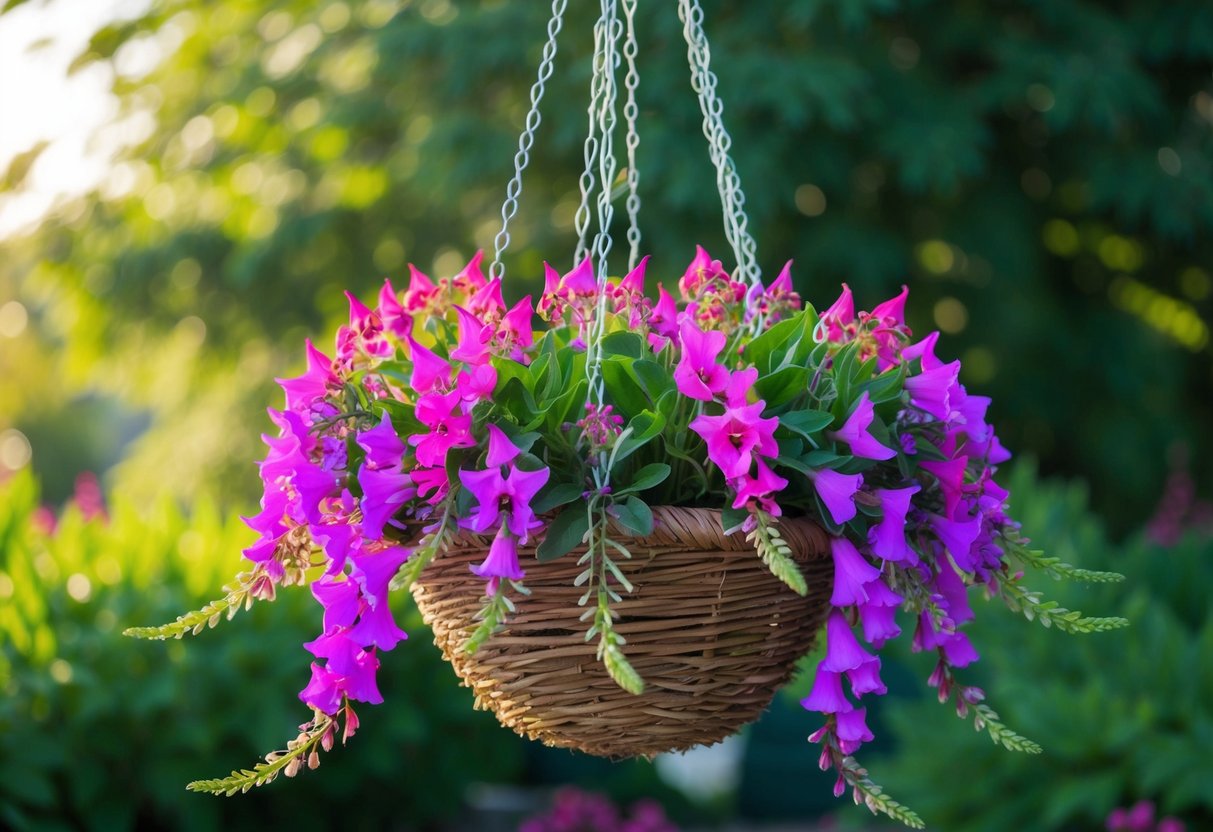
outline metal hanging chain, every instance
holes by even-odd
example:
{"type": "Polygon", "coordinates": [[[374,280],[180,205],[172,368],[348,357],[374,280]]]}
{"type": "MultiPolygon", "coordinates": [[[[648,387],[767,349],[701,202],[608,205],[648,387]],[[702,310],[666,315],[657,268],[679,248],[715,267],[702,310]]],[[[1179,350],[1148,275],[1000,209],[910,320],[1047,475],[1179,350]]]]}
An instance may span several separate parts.
{"type": "MultiPolygon", "coordinates": [[[[597,32],[594,70],[601,95],[592,128],[597,134],[598,181],[600,185],[597,201],[598,229],[590,250],[596,262],[596,276],[599,290],[594,314],[586,339],[587,402],[602,407],[605,399],[605,385],[601,371],[601,345],[605,332],[608,267],[608,257],[612,244],[609,229],[613,213],[610,190],[616,171],[616,161],[613,149],[613,134],[617,119],[616,113],[617,103],[615,73],[619,60],[617,42],[622,30],[622,22],[617,18],[617,0],[601,0],[601,14],[595,28],[597,32]]],[[[583,191],[583,201],[588,209],[588,194],[583,191]]]]}
{"type": "Polygon", "coordinates": [[[489,279],[505,276],[502,257],[510,242],[509,223],[517,212],[522,188],[522,173],[529,163],[529,155],[537,128],[541,122],[540,103],[544,95],[546,82],[552,76],[557,47],[557,37],[560,31],[568,0],[553,0],[551,17],[547,25],[547,40],[544,46],[537,79],[530,90],[530,105],[518,143],[518,150],[514,158],[514,174],[507,187],[505,200],[501,209],[502,225],[494,240],[494,257],[489,269],[489,279]]]}
{"type": "Polygon", "coordinates": [[[630,245],[628,269],[633,270],[638,262],[641,237],[638,220],[641,203],[638,191],[639,175],[636,160],[636,152],[639,142],[637,127],[638,110],[636,95],[639,79],[636,63],[638,48],[635,32],[634,21],[637,0],[622,0],[622,7],[626,25],[626,31],[623,52],[627,67],[624,84],[626,91],[626,100],[623,110],[626,125],[627,175],[628,195],[626,205],[629,221],[627,239],[630,245]]]}
{"type": "Polygon", "coordinates": [[[710,68],[710,49],[703,27],[703,12],[698,0],[679,0],[679,15],[684,25],[684,36],[687,43],[692,85],[699,98],[703,119],[703,131],[708,141],[711,158],[717,170],[717,183],[721,198],[726,236],[733,249],[737,262],[738,278],[747,282],[754,287],[761,287],[761,273],[756,260],[756,245],[748,230],[748,220],[744,208],[745,200],[738,173],[729,152],[732,142],[723,123],[723,104],[717,95],[717,78],[710,68]]]}
{"type": "Polygon", "coordinates": [[[589,225],[593,214],[591,202],[596,182],[595,169],[598,161],[599,141],[598,121],[603,94],[603,75],[599,65],[605,58],[605,47],[606,29],[601,15],[594,27],[594,47],[589,102],[587,106],[588,128],[583,148],[584,168],[579,180],[580,202],[575,214],[575,226],[578,236],[573,265],[579,263],[586,255],[589,243],[588,236],[589,225]]]}

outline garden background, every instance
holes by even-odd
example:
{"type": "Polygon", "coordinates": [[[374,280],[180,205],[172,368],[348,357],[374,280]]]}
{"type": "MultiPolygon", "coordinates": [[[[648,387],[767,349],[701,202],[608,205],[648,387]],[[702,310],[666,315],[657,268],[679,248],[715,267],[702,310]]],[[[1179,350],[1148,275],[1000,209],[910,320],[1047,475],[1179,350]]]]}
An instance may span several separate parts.
{"type": "MultiPolygon", "coordinates": [[[[324,341],[346,313],[343,287],[370,299],[386,275],[401,286],[409,263],[447,275],[492,241],[544,33],[548,4],[515,0],[105,0],[7,0],[0,15],[0,525],[0,827],[47,829],[345,824],[406,829],[483,828],[541,807],[554,784],[573,781],[625,803],[647,794],[684,825],[781,822],[800,829],[826,813],[864,824],[863,813],[832,801],[806,736],[818,726],[788,695],[724,758],[719,789],[706,796],[680,791],[666,764],[601,765],[522,742],[472,707],[413,615],[410,643],[385,660],[384,707],[364,710],[362,734],[316,774],[226,802],[185,793],[184,782],[249,765],[307,716],[292,694],[305,680],[311,598],[287,593],[228,631],[164,645],[125,641],[122,627],[163,621],[216,595],[252,536],[237,518],[255,507],[264,408],[279,401],[271,379],[300,371],[304,336],[324,341]],[[95,120],[92,178],[65,176],[68,143],[81,142],[95,120]],[[70,128],[48,142],[22,131],[34,105],[70,128]],[[81,47],[67,39],[85,5],[100,26],[81,47]],[[41,99],[50,72],[90,82],[41,99]]],[[[1121,587],[1058,589],[1062,603],[1134,620],[1127,632],[1066,637],[995,610],[973,629],[993,706],[1047,753],[1025,760],[997,749],[915,690],[931,667],[907,654],[895,672],[905,679],[875,714],[885,741],[868,762],[880,781],[939,829],[1100,829],[1111,809],[1150,799],[1194,829],[1213,828],[1213,629],[1205,597],[1213,586],[1213,345],[1213,8],[1205,2],[797,0],[769,3],[704,2],[713,60],[763,266],[771,275],[790,257],[797,290],[823,309],[847,281],[866,308],[909,284],[914,332],[942,331],[940,354],[962,358],[966,387],[995,399],[991,419],[1016,458],[1008,474],[1017,513],[1036,542],[1073,563],[1127,574],[1121,587]]],[[[700,242],[720,257],[727,248],[673,0],[639,4],[641,224],[652,277],[674,282],[700,242]]],[[[571,3],[507,261],[511,298],[540,288],[543,259],[570,267],[594,10],[571,3]]]]}

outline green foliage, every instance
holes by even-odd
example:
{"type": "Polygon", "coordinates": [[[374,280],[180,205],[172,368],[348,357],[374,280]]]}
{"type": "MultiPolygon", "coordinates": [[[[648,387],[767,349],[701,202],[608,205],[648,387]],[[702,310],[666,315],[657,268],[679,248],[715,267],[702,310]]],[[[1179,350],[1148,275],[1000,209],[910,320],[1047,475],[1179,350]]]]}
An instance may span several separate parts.
{"type": "Polygon", "coordinates": [[[792,556],[791,549],[784,540],[770,515],[760,511],[755,516],[755,527],[746,537],[753,544],[757,552],[774,575],[800,596],[807,596],[807,586],[804,577],[792,556]]]}
{"type": "Polygon", "coordinates": [[[486,714],[473,711],[470,694],[459,687],[415,614],[402,621],[413,637],[383,662],[379,683],[390,705],[360,709],[361,729],[351,742],[357,753],[335,750],[325,776],[251,795],[236,805],[188,794],[182,785],[213,773],[217,766],[243,765],[294,732],[309,712],[292,694],[306,682],[308,657],[299,644],[317,625],[317,606],[306,589],[284,587],[274,604],[257,605],[224,637],[205,632],[187,645],[173,640],[154,645],[122,637],[124,625],[168,619],[182,608],[197,607],[239,564],[239,549],[252,540],[238,518],[223,519],[209,500],[199,500],[188,517],[164,501],[140,508],[121,500],[112,507],[110,522],[86,521],[70,509],[50,537],[29,522],[39,497],[32,477],[20,474],[0,486],[0,784],[0,825],[7,829],[259,829],[283,824],[307,829],[336,813],[354,791],[360,796],[357,815],[340,814],[342,824],[358,830],[405,822],[411,829],[455,814],[471,778],[511,779],[521,766],[519,742],[486,714]],[[399,781],[425,774],[426,788],[400,790],[399,781]]]}
{"type": "Polygon", "coordinates": [[[1012,724],[1030,726],[1045,749],[1038,757],[1012,756],[971,734],[956,734],[951,710],[927,700],[897,702],[881,712],[893,727],[900,751],[879,763],[889,785],[914,796],[924,816],[948,830],[1098,830],[1110,810],[1145,798],[1158,802],[1161,812],[1181,816],[1192,830],[1213,824],[1213,800],[1207,787],[1213,771],[1207,745],[1213,740],[1213,676],[1207,658],[1213,650],[1213,621],[1207,616],[1207,591],[1213,584],[1213,542],[1191,538],[1168,550],[1138,537],[1120,546],[1109,543],[1103,525],[1089,514],[1084,487],[1037,481],[1030,466],[1020,464],[1009,482],[1015,514],[1036,531],[1036,541],[1064,560],[1078,560],[1125,573],[1127,581],[1073,587],[1063,582],[1054,588],[1062,604],[1081,596],[1084,604],[1123,611],[1133,626],[1124,632],[1072,639],[1040,629],[1024,630],[1014,615],[983,615],[967,629],[976,645],[1015,645],[1015,649],[987,648],[974,670],[1012,724]],[[966,784],[963,789],[938,789],[938,783],[960,776],[966,784]]]}

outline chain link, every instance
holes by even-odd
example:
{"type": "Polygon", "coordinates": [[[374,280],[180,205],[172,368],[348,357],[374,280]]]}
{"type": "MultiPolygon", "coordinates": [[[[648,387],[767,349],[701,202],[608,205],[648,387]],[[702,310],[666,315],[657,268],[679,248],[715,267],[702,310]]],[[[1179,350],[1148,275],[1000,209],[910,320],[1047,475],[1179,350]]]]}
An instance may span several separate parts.
{"type": "Polygon", "coordinates": [[[597,165],[599,148],[598,127],[599,115],[604,89],[603,73],[600,66],[605,57],[605,39],[606,33],[601,16],[594,26],[594,47],[589,102],[587,106],[588,128],[583,148],[584,168],[579,180],[580,200],[575,216],[575,228],[579,237],[574,256],[574,266],[584,258],[588,249],[588,232],[593,213],[591,200],[596,182],[595,169],[597,165]]]}
{"type": "Polygon", "coordinates": [[[635,33],[634,18],[637,0],[621,0],[626,24],[626,33],[623,52],[627,67],[625,78],[626,100],[623,110],[626,125],[627,177],[628,195],[626,205],[629,222],[627,237],[630,246],[628,266],[629,271],[635,268],[638,261],[641,236],[638,221],[641,202],[638,190],[639,184],[639,172],[636,162],[636,151],[639,144],[639,137],[637,128],[638,108],[636,100],[636,91],[640,80],[636,65],[638,46],[635,33]]]}
{"type": "Polygon", "coordinates": [[[679,15],[684,25],[684,36],[687,42],[692,86],[698,96],[703,117],[703,133],[708,140],[711,159],[717,171],[717,183],[721,198],[726,237],[733,249],[737,264],[737,277],[755,287],[761,287],[761,273],[756,261],[756,245],[748,230],[748,219],[744,209],[745,199],[735,165],[729,154],[732,142],[723,122],[723,103],[717,95],[717,78],[710,68],[710,49],[703,27],[703,12],[698,0],[679,0],[679,15]]]}
{"type": "Polygon", "coordinates": [[[551,17],[547,26],[547,39],[544,46],[537,78],[530,91],[530,105],[518,143],[518,150],[514,158],[514,174],[506,189],[506,197],[501,210],[502,226],[494,240],[494,257],[489,269],[489,278],[504,277],[502,257],[511,242],[508,229],[511,219],[516,215],[522,188],[522,173],[529,163],[529,154],[534,142],[534,136],[541,121],[540,106],[545,90],[545,85],[552,75],[557,48],[557,37],[562,27],[563,16],[567,7],[568,0],[553,0],[551,17]]]}

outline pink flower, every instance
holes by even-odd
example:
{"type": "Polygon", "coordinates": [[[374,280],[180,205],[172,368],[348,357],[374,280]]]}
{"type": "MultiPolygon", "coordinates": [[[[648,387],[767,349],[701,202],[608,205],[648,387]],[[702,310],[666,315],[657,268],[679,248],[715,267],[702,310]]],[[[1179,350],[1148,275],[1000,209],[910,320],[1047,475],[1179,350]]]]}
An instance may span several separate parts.
{"type": "Polygon", "coordinates": [[[377,310],[377,314],[385,330],[398,338],[402,338],[406,335],[411,333],[413,322],[412,317],[399,302],[397,294],[389,279],[385,278],[384,283],[379,295],[379,304],[377,310]]]}
{"type": "Polygon", "coordinates": [[[696,256],[688,266],[679,282],[679,287],[684,300],[694,300],[707,285],[718,279],[728,280],[728,274],[724,269],[721,261],[712,259],[709,253],[701,246],[696,245],[696,256]]]}
{"type": "Polygon", "coordinates": [[[570,296],[577,297],[587,297],[597,295],[598,285],[591,259],[588,255],[568,273],[563,276],[560,282],[560,290],[570,296]]]}
{"type": "Polygon", "coordinates": [[[311,585],[311,592],[324,609],[323,626],[325,631],[340,627],[351,627],[356,620],[360,607],[360,594],[357,584],[350,580],[344,579],[339,581],[329,577],[316,579],[311,585]]]}
{"type": "Polygon", "coordinates": [[[398,467],[379,469],[366,465],[359,470],[358,481],[363,493],[361,504],[363,514],[362,533],[370,541],[382,538],[384,528],[406,502],[417,495],[411,476],[398,467]]]}
{"type": "Polygon", "coordinates": [[[880,522],[869,529],[869,543],[877,556],[892,562],[913,564],[917,562],[917,555],[907,542],[905,532],[906,516],[910,508],[913,495],[921,490],[919,484],[900,489],[876,489],[875,494],[880,499],[883,516],[880,522]]]}
{"type": "Polygon", "coordinates": [[[476,441],[471,435],[472,415],[454,412],[461,400],[461,393],[456,390],[445,394],[434,392],[424,394],[419,397],[415,409],[417,420],[431,431],[427,434],[413,434],[408,437],[408,443],[414,447],[417,460],[420,465],[426,468],[445,465],[447,451],[453,447],[473,447],[476,441]]]}
{"type": "Polygon", "coordinates": [[[494,344],[499,351],[516,361],[525,362],[526,358],[524,351],[533,345],[534,336],[533,323],[534,313],[531,296],[527,295],[512,307],[503,317],[494,338],[494,344]]]}
{"type": "Polygon", "coordinates": [[[468,310],[456,305],[455,309],[458,317],[458,344],[450,354],[450,359],[474,365],[481,364],[487,360],[489,353],[489,343],[493,333],[492,328],[483,323],[480,318],[468,310]]]}
{"type": "Polygon", "coordinates": [[[472,295],[468,302],[468,309],[473,315],[490,320],[498,320],[506,308],[503,297],[500,277],[494,277],[472,295]]]}
{"type": "Polygon", "coordinates": [[[831,542],[831,552],[834,563],[834,579],[833,590],[830,602],[832,606],[839,608],[868,602],[868,596],[865,586],[879,578],[880,572],[866,561],[852,542],[842,537],[832,537],[831,542]]]}
{"type": "Polygon", "coordinates": [[[498,378],[496,369],[491,364],[484,364],[474,368],[471,372],[461,371],[456,380],[456,389],[461,400],[467,402],[475,402],[488,400],[494,392],[498,378]]]}
{"type": "Polygon", "coordinates": [[[737,509],[745,508],[752,500],[759,509],[775,516],[780,516],[781,512],[780,508],[772,496],[781,492],[787,487],[788,481],[778,475],[759,458],[757,462],[757,474],[751,478],[749,474],[730,480],[729,484],[736,492],[732,508],[737,509]]]}
{"type": "Polygon", "coordinates": [[[523,471],[511,462],[522,452],[494,425],[489,425],[490,438],[487,463],[491,467],[482,471],[459,470],[460,481],[476,499],[478,506],[474,514],[460,521],[461,525],[482,534],[500,528],[499,523],[503,523],[517,539],[525,543],[531,530],[541,524],[536,518],[530,503],[549,478],[551,469],[543,468],[537,471],[523,471]],[[508,467],[508,473],[503,475],[503,467],[508,467]]]}
{"type": "Polygon", "coordinates": [[[316,348],[309,339],[306,343],[307,355],[307,369],[305,373],[297,377],[276,380],[286,393],[287,410],[305,415],[309,413],[316,402],[321,401],[327,396],[329,391],[340,387],[340,379],[333,370],[333,362],[316,348]]]}
{"type": "Polygon", "coordinates": [[[903,285],[900,293],[893,298],[878,305],[871,311],[870,316],[880,322],[881,326],[889,328],[900,327],[905,325],[904,315],[906,302],[908,297],[908,287],[903,285]]]}
{"type": "MultiPolygon", "coordinates": [[[[410,280],[408,289],[404,293],[404,307],[410,314],[425,309],[429,304],[432,298],[438,293],[439,289],[431,279],[409,263],[410,280]]],[[[410,333],[401,333],[401,337],[410,333]]]]}
{"type": "Polygon", "coordinates": [[[625,295],[643,295],[644,291],[644,283],[647,264],[649,259],[649,255],[645,255],[639,262],[620,282],[619,287],[620,292],[625,295]]]}
{"type": "Polygon", "coordinates": [[[437,390],[447,390],[451,382],[451,367],[447,361],[420,344],[409,335],[405,340],[408,345],[413,368],[410,385],[416,392],[424,394],[437,390]]]}
{"type": "Polygon", "coordinates": [[[852,752],[863,742],[871,741],[874,737],[866,724],[866,709],[861,708],[837,714],[836,718],[837,726],[837,734],[840,744],[852,744],[852,752]]]}
{"type": "Polygon", "coordinates": [[[718,416],[700,415],[690,422],[690,428],[702,437],[707,445],[708,458],[724,473],[727,480],[748,475],[753,465],[755,452],[768,457],[778,456],[778,445],[774,438],[774,432],[779,423],[777,418],[761,419],[764,403],[760,401],[751,405],[727,407],[724,413],[718,416]]]}
{"type": "Polygon", "coordinates": [[[835,523],[841,525],[852,519],[858,512],[853,499],[863,482],[863,474],[845,475],[829,469],[822,469],[815,472],[813,479],[814,487],[835,523]]]}
{"type": "Polygon", "coordinates": [[[928,521],[932,530],[947,549],[958,567],[967,572],[972,572],[975,566],[970,553],[977,538],[981,531],[982,517],[979,512],[977,516],[961,521],[952,520],[936,515],[930,515],[928,521]]]}
{"type": "Polygon", "coordinates": [[[453,286],[458,290],[470,295],[485,287],[487,282],[482,271],[482,263],[484,256],[483,250],[478,250],[465,267],[452,280],[453,286]]]}
{"type": "Polygon", "coordinates": [[[843,290],[838,299],[821,315],[820,322],[825,328],[825,336],[827,341],[838,342],[845,340],[852,330],[855,319],[855,313],[853,296],[847,284],[842,283],[843,290]]]}
{"type": "Polygon", "coordinates": [[[915,359],[921,359],[921,370],[926,371],[936,369],[944,364],[935,355],[934,350],[940,334],[936,331],[931,333],[915,344],[902,348],[901,357],[904,362],[909,362],[915,359]]]}
{"type": "Polygon", "coordinates": [[[723,332],[715,331],[703,332],[689,317],[682,320],[679,330],[682,347],[681,359],[673,374],[678,390],[690,398],[709,402],[728,385],[729,375],[727,368],[715,362],[727,339],[723,332]]]}
{"type": "Polygon", "coordinates": [[[874,418],[874,408],[867,391],[863,392],[854,409],[840,430],[832,434],[835,439],[848,443],[854,456],[876,460],[886,460],[895,457],[897,452],[880,443],[867,431],[874,418]]]}

